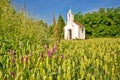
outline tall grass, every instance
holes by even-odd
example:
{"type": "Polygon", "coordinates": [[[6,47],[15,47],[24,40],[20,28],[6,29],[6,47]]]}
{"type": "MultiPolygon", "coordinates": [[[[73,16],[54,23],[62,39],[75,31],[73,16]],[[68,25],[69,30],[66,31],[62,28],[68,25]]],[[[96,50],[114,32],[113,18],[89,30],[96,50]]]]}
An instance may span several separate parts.
{"type": "MultiPolygon", "coordinates": [[[[33,45],[28,45],[24,46],[24,44],[16,49],[11,49],[5,53],[7,55],[2,56],[1,61],[1,79],[14,79],[19,80],[17,79],[21,79],[40,80],[38,79],[45,80],[49,80],[49,79],[53,80],[55,79],[60,80],[64,80],[69,79],[67,80],[85,79],[89,79],[87,80],[93,79],[97,79],[104,80],[108,79],[112,80],[116,80],[120,79],[120,73],[118,72],[120,68],[119,62],[120,54],[120,39],[118,38],[114,39],[110,38],[103,38],[99,39],[92,39],[81,41],[62,41],[58,49],[56,46],[49,46],[49,48],[46,44],[45,47],[38,44],[37,45],[31,44],[33,45]]],[[[3,51],[1,47],[0,53],[4,52],[3,51]]]]}

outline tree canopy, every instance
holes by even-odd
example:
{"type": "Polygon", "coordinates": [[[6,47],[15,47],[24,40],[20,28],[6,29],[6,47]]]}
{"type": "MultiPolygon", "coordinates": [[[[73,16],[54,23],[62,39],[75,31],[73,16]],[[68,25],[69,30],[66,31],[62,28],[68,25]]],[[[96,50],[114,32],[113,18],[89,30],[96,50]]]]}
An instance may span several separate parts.
{"type": "Polygon", "coordinates": [[[85,26],[86,30],[86,36],[87,38],[91,38],[96,37],[94,38],[101,37],[120,37],[120,7],[116,7],[118,8],[109,8],[103,9],[105,8],[100,8],[98,11],[84,14],[82,14],[79,12],[75,14],[75,20],[80,22],[85,26]]]}

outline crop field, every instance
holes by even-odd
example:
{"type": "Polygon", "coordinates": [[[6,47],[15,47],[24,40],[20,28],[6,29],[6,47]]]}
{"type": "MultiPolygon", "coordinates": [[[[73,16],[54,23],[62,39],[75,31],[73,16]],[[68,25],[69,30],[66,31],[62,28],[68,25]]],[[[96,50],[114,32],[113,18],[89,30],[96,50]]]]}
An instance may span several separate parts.
{"type": "Polygon", "coordinates": [[[0,79],[3,80],[119,80],[120,78],[120,38],[98,38],[98,39],[78,40],[63,40],[59,45],[59,47],[52,45],[47,46],[49,45],[42,46],[38,44],[32,44],[30,45],[29,41],[25,43],[23,42],[15,42],[17,43],[13,45],[14,47],[8,49],[6,46],[10,46],[0,42],[1,47],[0,48],[0,79]]]}

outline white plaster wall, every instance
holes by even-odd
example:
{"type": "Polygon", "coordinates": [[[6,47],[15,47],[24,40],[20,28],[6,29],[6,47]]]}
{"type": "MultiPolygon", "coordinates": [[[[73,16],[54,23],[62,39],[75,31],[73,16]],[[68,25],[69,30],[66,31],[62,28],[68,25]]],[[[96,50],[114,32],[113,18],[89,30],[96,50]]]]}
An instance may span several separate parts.
{"type": "Polygon", "coordinates": [[[79,33],[78,28],[80,27],[73,22],[74,30],[74,39],[79,39],[79,34],[78,36],[79,33]]]}
{"type": "Polygon", "coordinates": [[[80,28],[80,39],[85,39],[85,29],[83,28],[80,28]],[[82,34],[82,29],[83,29],[83,33],[82,34]]]}
{"type": "Polygon", "coordinates": [[[68,39],[68,30],[71,29],[72,31],[72,39],[85,39],[85,29],[84,28],[80,28],[79,27],[79,26],[73,23],[73,27],[71,27],[68,25],[67,24],[64,28],[64,39],[68,39]],[[82,29],[83,29],[83,33],[82,34],[82,29]]]}
{"type": "Polygon", "coordinates": [[[78,37],[78,27],[76,25],[74,28],[74,39],[77,39],[78,37]]]}
{"type": "Polygon", "coordinates": [[[67,24],[64,28],[64,39],[67,39],[68,37],[68,30],[71,29],[72,31],[72,37],[73,39],[73,35],[74,31],[73,33],[73,28],[71,27],[67,24]]]}

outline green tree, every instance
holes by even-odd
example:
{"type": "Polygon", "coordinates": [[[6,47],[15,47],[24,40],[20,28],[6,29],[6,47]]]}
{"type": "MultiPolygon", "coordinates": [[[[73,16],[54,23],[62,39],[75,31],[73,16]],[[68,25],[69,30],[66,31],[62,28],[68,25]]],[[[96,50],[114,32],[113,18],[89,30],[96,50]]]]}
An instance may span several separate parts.
{"type": "Polygon", "coordinates": [[[96,37],[96,38],[99,37],[120,37],[120,30],[119,32],[120,28],[120,21],[119,23],[120,17],[120,7],[116,8],[109,8],[103,9],[105,8],[100,8],[98,11],[94,12],[87,13],[83,15],[80,13],[75,14],[75,20],[79,21],[80,22],[85,26],[86,30],[86,36],[87,38],[96,37]]]}
{"type": "Polygon", "coordinates": [[[54,24],[53,27],[53,31],[54,39],[54,43],[57,47],[60,42],[59,33],[59,28],[57,24],[54,24]]]}
{"type": "Polygon", "coordinates": [[[59,34],[59,27],[56,22],[54,15],[54,12],[53,15],[53,24],[52,22],[53,29],[53,33],[54,43],[57,47],[60,41],[59,34]]]}
{"type": "Polygon", "coordinates": [[[78,21],[82,23],[83,25],[83,20],[84,22],[83,17],[84,17],[82,13],[81,15],[81,12],[77,12],[79,13],[75,14],[75,21],[78,21]]]}
{"type": "Polygon", "coordinates": [[[57,23],[58,27],[58,31],[59,29],[58,34],[59,38],[62,39],[64,38],[64,28],[65,24],[64,20],[61,15],[59,15],[57,23]]]}

